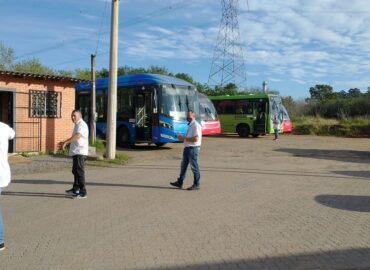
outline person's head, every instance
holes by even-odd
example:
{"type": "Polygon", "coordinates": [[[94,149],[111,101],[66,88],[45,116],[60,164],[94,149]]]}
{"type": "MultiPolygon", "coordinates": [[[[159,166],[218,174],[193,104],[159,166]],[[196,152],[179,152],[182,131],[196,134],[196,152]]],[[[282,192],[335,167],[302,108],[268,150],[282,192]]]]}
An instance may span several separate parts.
{"type": "Polygon", "coordinates": [[[74,110],[73,112],[72,110],[71,117],[73,123],[77,123],[82,117],[82,115],[80,111],[78,110],[74,110]]]}
{"type": "Polygon", "coordinates": [[[191,110],[190,109],[187,113],[187,120],[190,122],[194,120],[195,118],[195,113],[191,110]]]}

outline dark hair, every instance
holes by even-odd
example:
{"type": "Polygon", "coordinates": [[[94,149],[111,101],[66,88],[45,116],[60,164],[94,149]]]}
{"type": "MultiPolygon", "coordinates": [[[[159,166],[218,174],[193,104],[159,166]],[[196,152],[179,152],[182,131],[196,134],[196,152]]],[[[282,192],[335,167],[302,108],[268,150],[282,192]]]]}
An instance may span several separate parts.
{"type": "Polygon", "coordinates": [[[76,109],[74,110],[73,110],[71,114],[75,113],[79,113],[81,116],[82,118],[82,114],[80,110],[76,109]]]}

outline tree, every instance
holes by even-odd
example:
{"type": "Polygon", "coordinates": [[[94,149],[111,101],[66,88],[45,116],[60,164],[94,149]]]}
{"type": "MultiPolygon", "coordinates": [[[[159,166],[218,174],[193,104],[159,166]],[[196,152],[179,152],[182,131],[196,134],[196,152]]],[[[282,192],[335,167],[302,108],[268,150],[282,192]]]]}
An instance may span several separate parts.
{"type": "Polygon", "coordinates": [[[347,97],[347,92],[343,90],[342,90],[339,92],[334,93],[341,99],[346,99],[347,97]]]}
{"type": "Polygon", "coordinates": [[[361,96],[362,94],[360,90],[361,89],[356,88],[352,88],[348,90],[348,95],[346,95],[350,98],[356,98],[361,96]]]}
{"type": "Polygon", "coordinates": [[[91,80],[91,70],[87,68],[83,69],[77,68],[79,69],[75,69],[74,74],[75,77],[79,79],[86,80],[91,80]]]}
{"type": "Polygon", "coordinates": [[[329,99],[333,96],[333,88],[331,87],[333,86],[321,84],[323,85],[316,85],[315,87],[311,87],[309,90],[311,97],[311,99],[319,101],[323,101],[329,99]]]}
{"type": "Polygon", "coordinates": [[[35,58],[31,58],[31,59],[21,61],[14,64],[14,71],[21,72],[26,72],[38,74],[55,75],[55,72],[50,68],[41,64],[39,59],[35,58]]]}
{"type": "Polygon", "coordinates": [[[152,66],[154,65],[151,66],[147,69],[147,73],[161,74],[164,75],[171,75],[173,74],[169,73],[168,69],[164,67],[156,66],[152,66]]]}
{"type": "Polygon", "coordinates": [[[59,71],[55,71],[56,75],[64,77],[74,77],[74,73],[72,71],[66,70],[57,70],[59,71]]]}
{"type": "Polygon", "coordinates": [[[185,73],[178,73],[174,76],[180,79],[184,80],[192,84],[196,84],[195,83],[192,77],[189,75],[185,73]]]}
{"type": "Polygon", "coordinates": [[[11,48],[6,47],[3,43],[3,42],[0,41],[0,69],[5,70],[12,70],[12,66],[14,61],[14,50],[11,48]]]}
{"type": "Polygon", "coordinates": [[[238,92],[236,84],[232,83],[228,83],[224,88],[224,92],[223,95],[237,95],[238,93],[238,92]]]}

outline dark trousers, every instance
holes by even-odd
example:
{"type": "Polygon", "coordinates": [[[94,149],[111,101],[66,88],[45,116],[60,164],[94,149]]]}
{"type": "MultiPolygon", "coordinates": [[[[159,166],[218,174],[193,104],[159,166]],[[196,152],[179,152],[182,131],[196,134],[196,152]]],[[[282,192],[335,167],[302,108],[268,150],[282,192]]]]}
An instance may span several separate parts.
{"type": "Polygon", "coordinates": [[[74,155],[73,158],[73,163],[72,172],[74,176],[74,180],[73,189],[80,192],[80,194],[88,194],[86,193],[85,182],[85,176],[84,165],[86,157],[87,156],[81,155],[74,155]]]}

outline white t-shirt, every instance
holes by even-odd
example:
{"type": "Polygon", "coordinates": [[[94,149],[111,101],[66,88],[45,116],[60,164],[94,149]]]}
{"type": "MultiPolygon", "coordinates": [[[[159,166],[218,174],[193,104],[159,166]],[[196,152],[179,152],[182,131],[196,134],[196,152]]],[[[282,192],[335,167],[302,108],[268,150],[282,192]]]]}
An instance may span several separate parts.
{"type": "Polygon", "coordinates": [[[69,153],[70,156],[79,155],[83,155],[87,156],[88,154],[88,142],[89,132],[87,124],[82,120],[84,119],[80,119],[75,125],[72,135],[73,136],[78,133],[81,135],[76,141],[71,142],[70,146],[69,153]]]}
{"type": "Polygon", "coordinates": [[[188,129],[185,138],[190,138],[198,136],[198,141],[196,142],[189,142],[184,140],[184,146],[187,147],[201,146],[202,136],[202,129],[201,125],[196,121],[194,120],[189,124],[188,129]]]}
{"type": "Polygon", "coordinates": [[[10,127],[4,123],[0,122],[0,188],[7,187],[11,180],[11,173],[8,161],[8,150],[9,140],[14,138],[15,134],[14,130],[10,127]]]}
{"type": "Polygon", "coordinates": [[[272,120],[273,122],[273,129],[280,129],[280,120],[277,118],[272,120]]]}

